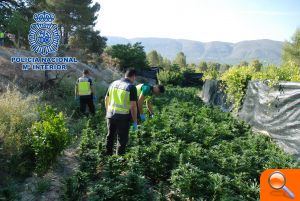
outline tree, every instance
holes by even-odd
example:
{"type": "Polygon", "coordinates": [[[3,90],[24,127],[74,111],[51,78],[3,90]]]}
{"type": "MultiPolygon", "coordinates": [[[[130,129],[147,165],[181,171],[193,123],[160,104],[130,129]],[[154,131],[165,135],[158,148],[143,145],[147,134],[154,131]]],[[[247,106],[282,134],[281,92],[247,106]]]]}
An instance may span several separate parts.
{"type": "Polygon", "coordinates": [[[290,42],[285,42],[283,49],[283,58],[284,62],[291,62],[289,61],[295,62],[299,67],[300,65],[300,28],[298,29],[297,29],[290,42]]]}
{"type": "Polygon", "coordinates": [[[159,55],[156,50],[154,50],[150,52],[147,54],[147,61],[148,61],[150,66],[156,66],[154,67],[160,66],[161,62],[160,64],[160,60],[159,55]]]}
{"type": "Polygon", "coordinates": [[[90,28],[86,28],[88,29],[79,29],[75,32],[74,36],[71,36],[69,41],[70,47],[75,48],[85,49],[88,52],[100,54],[102,54],[104,48],[105,48],[107,39],[105,37],[101,37],[99,31],[94,31],[90,28]]]}
{"type": "Polygon", "coordinates": [[[251,68],[252,67],[254,67],[256,72],[262,71],[261,70],[261,69],[263,65],[258,59],[254,60],[250,63],[251,68]]]}
{"type": "Polygon", "coordinates": [[[215,71],[219,71],[221,66],[221,64],[219,63],[214,62],[210,62],[207,64],[208,68],[207,66],[208,70],[212,71],[211,70],[215,71]]]}
{"type": "Polygon", "coordinates": [[[0,1],[0,6],[1,10],[0,15],[0,28],[6,30],[8,22],[9,22],[9,18],[13,15],[13,13],[19,6],[18,2],[11,0],[9,1],[0,1]]]}
{"type": "Polygon", "coordinates": [[[163,58],[162,64],[162,68],[166,70],[170,70],[172,65],[171,61],[167,58],[163,58]]]}
{"type": "Polygon", "coordinates": [[[220,68],[219,72],[222,73],[226,72],[230,67],[230,65],[226,64],[222,64],[220,67],[220,68]]]}
{"type": "Polygon", "coordinates": [[[7,31],[11,33],[14,33],[16,37],[16,42],[15,46],[19,48],[23,45],[23,46],[27,47],[28,45],[27,36],[29,32],[30,23],[29,22],[27,18],[26,20],[19,11],[14,11],[7,26],[7,31]]]}
{"type": "Polygon", "coordinates": [[[55,21],[59,27],[61,35],[61,43],[65,45],[72,45],[92,53],[97,53],[101,54],[106,44],[106,39],[100,36],[100,32],[93,30],[97,19],[100,8],[100,4],[96,3],[92,0],[31,0],[19,1],[8,0],[0,2],[1,13],[0,14],[0,28],[15,35],[19,45],[20,44],[27,47],[27,37],[30,25],[33,21],[32,17],[34,13],[46,10],[55,13],[55,21]],[[70,36],[73,40],[69,43],[70,36]]]}
{"type": "Polygon", "coordinates": [[[146,54],[144,50],[144,47],[140,44],[142,43],[135,43],[134,45],[128,44],[127,45],[121,44],[114,45],[106,49],[105,52],[113,58],[119,60],[120,64],[120,70],[125,70],[128,68],[133,67],[137,69],[143,69],[148,67],[147,63],[146,54]]]}
{"type": "Polygon", "coordinates": [[[197,67],[195,63],[192,63],[188,65],[188,68],[195,69],[197,67]]]}
{"type": "Polygon", "coordinates": [[[199,65],[199,68],[201,72],[204,72],[208,70],[208,66],[206,62],[205,61],[201,61],[199,65]]]}
{"type": "Polygon", "coordinates": [[[182,68],[186,67],[187,65],[186,61],[186,57],[184,53],[183,52],[179,52],[176,56],[174,61],[173,63],[178,65],[182,68]]]}
{"type": "Polygon", "coordinates": [[[28,47],[28,42],[27,37],[29,30],[30,23],[32,22],[32,15],[30,11],[23,1],[16,1],[8,0],[6,1],[1,1],[0,4],[1,11],[0,14],[0,31],[3,31],[9,33],[14,34],[16,38],[16,42],[14,45],[17,47],[28,47]]]}
{"type": "Polygon", "coordinates": [[[239,67],[248,66],[250,64],[246,61],[241,61],[239,65],[238,64],[239,67]]]}
{"type": "MultiPolygon", "coordinates": [[[[56,14],[56,20],[60,25],[60,30],[62,34],[62,40],[63,44],[68,44],[69,38],[80,30],[85,30],[83,31],[91,30],[91,27],[94,27],[98,16],[97,14],[100,9],[100,3],[95,3],[91,0],[47,0],[46,5],[50,10],[56,14]]],[[[34,0],[37,1],[44,1],[42,0],[34,0]]]]}

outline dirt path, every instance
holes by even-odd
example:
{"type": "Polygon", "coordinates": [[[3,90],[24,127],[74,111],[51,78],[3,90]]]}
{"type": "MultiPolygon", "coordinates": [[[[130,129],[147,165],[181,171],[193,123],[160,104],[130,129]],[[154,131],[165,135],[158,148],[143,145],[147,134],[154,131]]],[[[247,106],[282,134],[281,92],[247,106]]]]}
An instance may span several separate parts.
{"type": "Polygon", "coordinates": [[[76,147],[72,147],[65,150],[62,156],[58,158],[58,161],[54,168],[45,175],[41,177],[34,176],[27,179],[24,183],[24,190],[20,194],[20,201],[56,201],[61,200],[60,198],[63,192],[63,183],[64,179],[73,174],[76,169],[78,169],[79,164],[76,155],[77,155],[77,151],[76,147]]]}

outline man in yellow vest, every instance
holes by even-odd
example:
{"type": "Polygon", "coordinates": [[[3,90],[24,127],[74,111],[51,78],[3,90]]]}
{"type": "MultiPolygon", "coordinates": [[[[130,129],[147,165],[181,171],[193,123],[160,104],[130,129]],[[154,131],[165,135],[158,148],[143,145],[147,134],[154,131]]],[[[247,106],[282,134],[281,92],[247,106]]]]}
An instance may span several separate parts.
{"type": "Polygon", "coordinates": [[[136,77],[136,71],[133,69],[128,69],[125,74],[125,78],[115,81],[110,85],[105,98],[106,115],[107,121],[108,133],[106,139],[106,155],[113,155],[113,148],[116,135],[118,140],[117,153],[119,155],[125,154],[125,150],[128,140],[129,136],[129,132],[131,119],[133,120],[133,127],[135,131],[137,128],[137,93],[136,88],[134,84],[136,77]]]}
{"type": "Polygon", "coordinates": [[[91,114],[95,114],[95,107],[93,102],[94,94],[93,84],[92,80],[89,76],[89,70],[84,70],[83,73],[82,77],[79,78],[76,83],[75,88],[75,95],[76,99],[79,99],[80,103],[80,111],[84,114],[85,114],[86,108],[87,105],[89,109],[89,111],[91,114]]]}
{"type": "Polygon", "coordinates": [[[0,46],[4,46],[4,40],[5,36],[4,32],[0,31],[0,46]]]}
{"type": "Polygon", "coordinates": [[[140,84],[136,86],[137,90],[139,115],[141,121],[145,121],[146,119],[146,117],[143,111],[144,102],[146,102],[146,106],[150,115],[150,117],[153,117],[154,113],[153,111],[153,107],[151,101],[152,95],[157,95],[161,94],[165,92],[165,87],[162,85],[157,85],[151,86],[147,84],[143,83],[145,84],[140,84]]]}

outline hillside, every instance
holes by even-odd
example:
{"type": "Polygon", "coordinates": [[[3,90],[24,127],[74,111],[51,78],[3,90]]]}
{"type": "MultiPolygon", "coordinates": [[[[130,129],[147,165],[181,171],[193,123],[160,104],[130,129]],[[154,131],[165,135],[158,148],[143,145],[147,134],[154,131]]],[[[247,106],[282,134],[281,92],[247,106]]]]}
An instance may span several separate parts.
{"type": "Polygon", "coordinates": [[[204,43],[204,42],[163,38],[138,38],[128,39],[120,37],[108,37],[107,45],[122,44],[140,42],[145,46],[145,50],[148,52],[152,50],[156,50],[164,56],[170,59],[174,59],[177,53],[181,51],[185,53],[187,57],[188,62],[198,63],[202,60],[209,61],[213,61],[223,63],[236,64],[241,62],[239,61],[250,61],[254,59],[258,59],[267,64],[280,64],[281,60],[281,54],[283,42],[270,40],[266,39],[259,40],[243,41],[236,43],[221,42],[217,41],[204,43]]]}
{"type": "MultiPolygon", "coordinates": [[[[46,81],[45,79],[45,75],[44,71],[35,71],[31,70],[27,71],[23,71],[21,68],[21,64],[12,64],[10,60],[13,56],[27,57],[36,56],[35,54],[29,51],[11,48],[6,48],[0,47],[0,91],[6,87],[1,87],[13,80],[21,83],[21,85],[26,84],[26,85],[30,82],[38,82],[42,83],[46,81]],[[3,81],[6,80],[6,82],[3,81]]],[[[69,77],[75,78],[81,76],[83,69],[88,69],[90,70],[95,81],[97,85],[107,87],[109,83],[118,78],[122,76],[120,73],[112,68],[107,68],[100,66],[97,68],[93,68],[83,63],[79,62],[80,63],[72,64],[68,64],[68,71],[49,71],[48,75],[50,79],[65,77],[69,77]]]]}

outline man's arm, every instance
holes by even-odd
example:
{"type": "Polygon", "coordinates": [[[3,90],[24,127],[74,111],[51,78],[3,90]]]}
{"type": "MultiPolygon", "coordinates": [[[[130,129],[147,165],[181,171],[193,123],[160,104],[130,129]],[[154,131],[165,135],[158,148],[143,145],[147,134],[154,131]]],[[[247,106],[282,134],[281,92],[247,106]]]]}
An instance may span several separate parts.
{"type": "Polygon", "coordinates": [[[105,99],[105,104],[106,112],[108,109],[108,107],[110,103],[109,102],[109,87],[106,92],[105,99]]]}
{"type": "Polygon", "coordinates": [[[105,104],[106,112],[108,110],[109,102],[109,96],[107,94],[105,97],[105,104]]]}
{"type": "Polygon", "coordinates": [[[143,106],[145,98],[146,97],[142,94],[141,94],[138,100],[138,104],[139,114],[143,114],[143,106]]]}
{"type": "Polygon", "coordinates": [[[79,96],[78,95],[78,81],[77,79],[75,86],[75,97],[79,96]]]}
{"type": "Polygon", "coordinates": [[[132,119],[135,122],[133,123],[137,125],[137,109],[138,111],[137,104],[138,100],[137,99],[137,90],[135,86],[133,86],[132,88],[131,86],[130,93],[130,108],[132,119]]]}
{"type": "Polygon", "coordinates": [[[92,79],[90,77],[89,79],[91,90],[91,92],[94,96],[95,94],[95,90],[92,79]]]}
{"type": "Polygon", "coordinates": [[[137,106],[136,101],[130,101],[130,107],[132,118],[135,124],[136,122],[137,124],[137,106]]]}
{"type": "Polygon", "coordinates": [[[146,100],[146,105],[148,110],[151,116],[152,113],[153,115],[153,106],[150,100],[146,100]]]}

